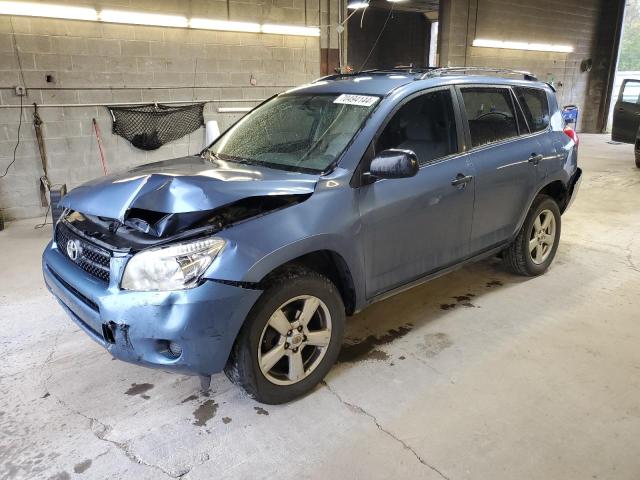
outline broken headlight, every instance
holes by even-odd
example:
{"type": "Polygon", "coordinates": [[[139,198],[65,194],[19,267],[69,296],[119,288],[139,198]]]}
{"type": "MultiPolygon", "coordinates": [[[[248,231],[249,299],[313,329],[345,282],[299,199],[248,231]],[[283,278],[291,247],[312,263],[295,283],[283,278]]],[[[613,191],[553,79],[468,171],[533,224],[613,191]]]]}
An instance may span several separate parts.
{"type": "Polygon", "coordinates": [[[146,291],[177,290],[191,288],[197,285],[200,278],[224,246],[226,241],[217,237],[212,237],[191,242],[174,244],[164,247],[159,247],[141,251],[133,256],[126,265],[121,284],[122,288],[126,290],[146,291]]]}

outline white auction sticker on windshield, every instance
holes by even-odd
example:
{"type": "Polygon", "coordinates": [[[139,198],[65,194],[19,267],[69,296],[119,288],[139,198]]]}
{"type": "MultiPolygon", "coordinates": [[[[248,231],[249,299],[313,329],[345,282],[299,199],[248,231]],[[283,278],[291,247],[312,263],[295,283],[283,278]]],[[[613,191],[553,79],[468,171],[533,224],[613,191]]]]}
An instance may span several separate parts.
{"type": "Polygon", "coordinates": [[[339,104],[356,105],[356,106],[369,107],[375,104],[379,99],[378,97],[374,96],[361,95],[347,94],[343,94],[335,99],[333,103],[339,104]]]}

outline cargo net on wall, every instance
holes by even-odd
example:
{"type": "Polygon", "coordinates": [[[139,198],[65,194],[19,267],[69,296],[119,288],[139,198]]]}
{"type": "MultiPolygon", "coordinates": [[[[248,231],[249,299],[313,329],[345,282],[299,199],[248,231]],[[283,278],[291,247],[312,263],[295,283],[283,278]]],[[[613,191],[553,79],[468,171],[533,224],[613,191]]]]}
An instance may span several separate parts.
{"type": "Polygon", "coordinates": [[[111,113],[113,120],[113,133],[123,137],[136,147],[143,150],[154,150],[169,142],[173,141],[191,133],[204,125],[203,111],[205,103],[199,103],[190,105],[176,106],[157,104],[142,105],[127,107],[107,107],[111,113]]]}

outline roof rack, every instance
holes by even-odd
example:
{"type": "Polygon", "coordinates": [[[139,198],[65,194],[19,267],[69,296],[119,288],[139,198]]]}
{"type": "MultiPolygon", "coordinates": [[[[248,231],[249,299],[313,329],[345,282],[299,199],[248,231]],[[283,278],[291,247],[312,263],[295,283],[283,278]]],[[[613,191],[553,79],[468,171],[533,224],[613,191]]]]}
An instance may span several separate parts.
{"type": "Polygon", "coordinates": [[[529,81],[538,81],[538,79],[532,72],[500,68],[488,67],[465,67],[461,66],[457,67],[428,67],[398,66],[398,67],[378,69],[370,69],[357,72],[343,73],[336,73],[321,77],[313,81],[312,83],[320,81],[333,80],[352,77],[374,73],[403,73],[419,75],[415,80],[420,80],[432,77],[450,74],[463,74],[468,73],[477,74],[481,72],[520,76],[529,81]]]}
{"type": "Polygon", "coordinates": [[[337,73],[324,76],[317,79],[312,82],[313,83],[320,81],[352,77],[360,75],[364,75],[374,73],[397,73],[420,74],[424,74],[434,69],[429,67],[398,66],[398,67],[387,68],[371,69],[356,72],[344,73],[337,73]]]}
{"type": "Polygon", "coordinates": [[[436,68],[428,70],[421,75],[420,79],[424,79],[430,77],[451,74],[470,72],[474,73],[483,72],[497,73],[505,75],[511,75],[522,76],[525,80],[532,81],[537,81],[538,79],[535,75],[527,71],[523,71],[499,68],[485,67],[444,67],[440,68],[436,68]]]}

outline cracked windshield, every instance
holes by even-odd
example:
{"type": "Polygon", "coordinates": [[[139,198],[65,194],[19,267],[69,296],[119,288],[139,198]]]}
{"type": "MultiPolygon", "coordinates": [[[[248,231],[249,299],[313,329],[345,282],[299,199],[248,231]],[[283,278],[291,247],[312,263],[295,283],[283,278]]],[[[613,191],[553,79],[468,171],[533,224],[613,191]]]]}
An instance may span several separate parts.
{"type": "Polygon", "coordinates": [[[342,94],[344,95],[285,95],[277,97],[250,113],[216,141],[209,150],[213,156],[225,160],[259,164],[274,168],[293,170],[321,172],[334,163],[373,109],[380,98],[373,96],[342,94]]]}

